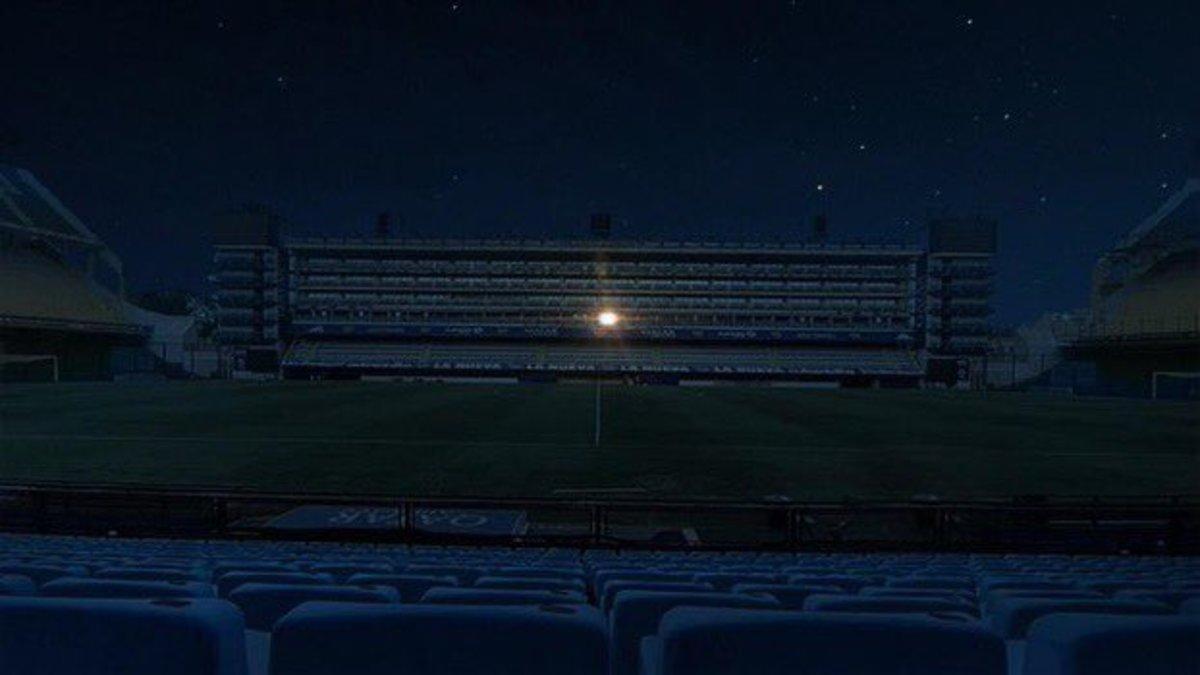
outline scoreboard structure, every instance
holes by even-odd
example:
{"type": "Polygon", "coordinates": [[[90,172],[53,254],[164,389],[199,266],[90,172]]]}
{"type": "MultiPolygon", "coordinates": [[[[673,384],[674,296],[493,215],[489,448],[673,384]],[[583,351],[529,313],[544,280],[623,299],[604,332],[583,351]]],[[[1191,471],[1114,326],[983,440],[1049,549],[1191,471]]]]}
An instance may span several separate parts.
{"type": "Polygon", "coordinates": [[[238,350],[248,370],[274,370],[286,377],[310,378],[375,376],[546,379],[613,377],[650,381],[721,380],[805,380],[867,385],[912,385],[925,377],[925,356],[975,354],[985,346],[992,257],[968,234],[982,223],[958,221],[936,225],[947,240],[934,250],[898,245],[770,244],[588,240],[444,240],[383,238],[337,239],[283,238],[270,223],[257,230],[244,222],[220,240],[215,255],[220,340],[238,350]]]}

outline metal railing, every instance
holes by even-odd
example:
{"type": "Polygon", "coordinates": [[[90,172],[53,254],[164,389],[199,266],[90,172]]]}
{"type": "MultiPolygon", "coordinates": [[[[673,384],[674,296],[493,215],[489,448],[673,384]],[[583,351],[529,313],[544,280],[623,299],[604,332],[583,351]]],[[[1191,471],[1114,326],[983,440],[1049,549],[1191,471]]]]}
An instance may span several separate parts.
{"type": "Polygon", "coordinates": [[[1019,498],[965,501],[910,501],[821,502],[684,500],[591,497],[567,498],[401,497],[381,495],[293,494],[122,485],[36,484],[0,486],[0,529],[12,532],[101,536],[358,541],[382,543],[576,547],[585,548],[822,551],[908,550],[925,551],[1200,554],[1200,496],[1019,498]],[[429,528],[430,514],[506,524],[498,530],[429,528]],[[356,514],[372,515],[370,528],[356,524],[356,514]],[[311,522],[294,524],[300,514],[307,514],[311,522]]]}

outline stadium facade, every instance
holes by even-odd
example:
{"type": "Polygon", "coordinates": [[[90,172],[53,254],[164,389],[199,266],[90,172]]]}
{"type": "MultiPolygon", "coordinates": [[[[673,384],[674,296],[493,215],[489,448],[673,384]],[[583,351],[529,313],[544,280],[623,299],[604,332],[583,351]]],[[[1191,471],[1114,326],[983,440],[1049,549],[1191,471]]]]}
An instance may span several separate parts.
{"type": "Polygon", "coordinates": [[[139,377],[194,377],[205,367],[210,373],[219,370],[192,352],[186,362],[184,349],[194,347],[195,322],[192,316],[168,316],[139,307],[126,298],[123,263],[109,247],[28,170],[0,164],[0,381],[104,380],[139,377]]]}
{"type": "Polygon", "coordinates": [[[245,369],[297,378],[388,377],[562,379],[602,377],[661,382],[732,380],[809,381],[854,385],[913,386],[930,377],[951,383],[968,377],[969,365],[987,348],[996,224],[985,220],[940,220],[931,224],[929,248],[880,244],[740,244],[689,242],[618,241],[599,236],[584,240],[444,240],[389,238],[331,239],[282,237],[278,221],[265,211],[245,211],[229,215],[220,224],[215,254],[219,339],[235,348],[245,369]]]}
{"type": "Polygon", "coordinates": [[[112,378],[114,350],[144,343],[149,329],[129,319],[124,310],[122,265],[117,256],[31,173],[22,169],[0,165],[0,380],[103,379],[112,378]]]}
{"type": "Polygon", "coordinates": [[[1200,398],[1200,179],[1192,178],[1100,258],[1093,271],[1091,319],[1069,343],[1065,351],[1072,360],[1094,365],[1097,393],[1165,398],[1200,398]]]}

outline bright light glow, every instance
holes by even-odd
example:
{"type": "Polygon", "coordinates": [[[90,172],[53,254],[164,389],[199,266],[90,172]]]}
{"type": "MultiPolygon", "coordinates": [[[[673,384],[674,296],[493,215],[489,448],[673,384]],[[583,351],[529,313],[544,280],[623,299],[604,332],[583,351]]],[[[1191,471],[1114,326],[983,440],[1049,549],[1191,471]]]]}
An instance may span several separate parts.
{"type": "Polygon", "coordinates": [[[620,319],[619,315],[611,311],[602,311],[597,318],[599,324],[604,327],[611,327],[616,325],[620,319]]]}

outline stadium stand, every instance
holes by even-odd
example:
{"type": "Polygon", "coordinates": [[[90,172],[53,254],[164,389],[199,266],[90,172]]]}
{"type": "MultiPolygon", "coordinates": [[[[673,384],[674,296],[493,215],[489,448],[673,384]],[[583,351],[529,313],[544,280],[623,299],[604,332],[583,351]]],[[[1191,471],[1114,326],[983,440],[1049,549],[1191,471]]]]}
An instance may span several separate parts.
{"type": "Polygon", "coordinates": [[[1091,387],[1079,387],[1084,393],[1178,399],[1200,399],[1200,299],[1200,178],[1191,178],[1154,213],[1140,223],[1099,259],[1092,274],[1091,320],[1083,325],[1064,350],[1073,362],[1091,364],[1096,372],[1091,387]]]}
{"type": "Polygon", "coordinates": [[[108,380],[142,368],[136,364],[148,364],[146,371],[183,373],[185,367],[194,372],[215,373],[213,364],[182,350],[195,339],[195,323],[192,317],[170,317],[143,309],[126,300],[123,264],[112,250],[28,171],[0,165],[0,290],[0,381],[108,380]],[[153,352],[146,347],[153,340],[153,352]]]}
{"type": "Polygon", "coordinates": [[[873,675],[921,672],[1031,675],[1195,672],[1200,614],[1200,559],[1194,557],[952,554],[635,551],[292,542],[97,538],[0,534],[0,664],[7,673],[271,673],[275,675],[407,673],[746,673],[851,672],[873,675]],[[531,586],[496,588],[497,579],[531,586]],[[460,572],[432,578],[423,571],[460,572]]]}
{"type": "Polygon", "coordinates": [[[898,245],[762,244],[588,240],[511,240],[310,239],[281,237],[276,218],[250,213],[234,218],[215,251],[220,340],[239,349],[247,369],[299,378],[380,376],[560,378],[610,376],[664,382],[698,379],[806,380],[850,384],[916,385],[926,374],[923,358],[930,354],[950,361],[956,374],[963,356],[979,355],[987,345],[995,225],[985,221],[937,221],[930,250],[898,245]]]}

